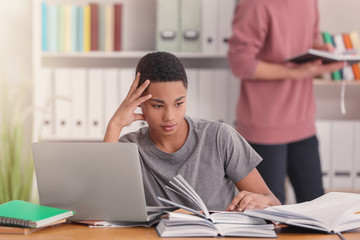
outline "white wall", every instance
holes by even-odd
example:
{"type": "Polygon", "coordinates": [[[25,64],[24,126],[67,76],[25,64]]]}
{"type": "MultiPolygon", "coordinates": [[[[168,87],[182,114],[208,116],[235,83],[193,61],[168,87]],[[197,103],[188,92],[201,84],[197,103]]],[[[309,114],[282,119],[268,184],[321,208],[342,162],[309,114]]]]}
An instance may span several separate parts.
{"type": "Polygon", "coordinates": [[[319,5],[320,17],[320,26],[321,30],[328,31],[331,33],[335,33],[348,32],[355,30],[360,33],[360,20],[359,16],[360,2],[359,0],[318,0],[319,5]]]}
{"type": "Polygon", "coordinates": [[[31,69],[31,36],[32,32],[31,25],[31,0],[14,0],[10,1],[2,1],[2,5],[0,9],[0,76],[4,77],[5,74],[7,79],[10,83],[17,83],[23,81],[31,81],[32,70],[31,69]]]}

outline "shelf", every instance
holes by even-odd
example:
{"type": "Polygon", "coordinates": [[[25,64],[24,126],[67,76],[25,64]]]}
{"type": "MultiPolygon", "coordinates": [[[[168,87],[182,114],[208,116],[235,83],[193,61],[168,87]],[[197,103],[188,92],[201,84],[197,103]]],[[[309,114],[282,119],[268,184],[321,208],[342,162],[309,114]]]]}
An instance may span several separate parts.
{"type": "Polygon", "coordinates": [[[314,79],[314,85],[323,86],[340,86],[344,83],[345,85],[360,86],[360,81],[358,80],[354,80],[350,81],[348,80],[336,81],[325,79],[314,79]],[[344,81],[346,82],[343,82],[344,81]]]}
{"type": "MultiPolygon", "coordinates": [[[[81,67],[118,68],[133,68],[136,66],[139,59],[148,53],[153,51],[131,51],[109,52],[102,52],[71,52],[67,53],[61,52],[45,52],[41,53],[41,67],[68,67],[72,68],[81,67]]],[[[181,60],[186,68],[229,68],[228,60],[226,54],[215,54],[184,52],[175,52],[174,54],[181,60]]]]}
{"type": "MultiPolygon", "coordinates": [[[[146,54],[154,51],[129,51],[109,52],[105,52],[97,51],[95,52],[71,52],[67,53],[61,52],[43,52],[42,55],[43,58],[140,58],[146,54]]],[[[223,54],[211,54],[195,52],[174,52],[173,54],[182,59],[186,58],[195,59],[225,59],[228,57],[223,54]]]]}

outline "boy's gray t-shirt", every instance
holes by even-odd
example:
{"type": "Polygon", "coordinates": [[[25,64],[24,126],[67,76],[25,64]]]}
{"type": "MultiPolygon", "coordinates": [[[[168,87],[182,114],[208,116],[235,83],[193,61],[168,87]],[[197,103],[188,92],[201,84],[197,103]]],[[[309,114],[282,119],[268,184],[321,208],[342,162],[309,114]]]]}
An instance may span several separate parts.
{"type": "Polygon", "coordinates": [[[249,174],[252,169],[254,169],[261,160],[261,158],[239,134],[236,130],[227,124],[196,119],[184,116],[189,125],[189,133],[186,141],[182,147],[174,153],[166,153],[158,149],[149,137],[147,126],[142,128],[136,132],[128,133],[120,138],[120,142],[132,142],[137,144],[139,149],[146,200],[148,206],[165,205],[156,198],[160,196],[196,209],[196,207],[192,202],[165,188],[173,177],[179,174],[183,176],[201,197],[209,210],[225,210],[232,200],[235,195],[235,184],[249,174]]]}

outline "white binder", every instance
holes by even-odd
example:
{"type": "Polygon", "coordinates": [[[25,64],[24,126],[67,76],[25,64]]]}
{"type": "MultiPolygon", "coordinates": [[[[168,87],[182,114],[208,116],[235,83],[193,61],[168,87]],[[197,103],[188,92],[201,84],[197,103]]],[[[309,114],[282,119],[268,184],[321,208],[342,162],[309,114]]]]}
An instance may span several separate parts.
{"type": "Polygon", "coordinates": [[[55,93],[55,137],[59,139],[68,139],[72,137],[70,129],[71,111],[71,91],[70,74],[70,70],[66,68],[57,68],[55,71],[54,87],[55,93]]]}
{"type": "Polygon", "coordinates": [[[331,183],[330,181],[332,177],[331,176],[331,125],[330,121],[316,121],[317,136],[318,138],[319,145],[319,149],[321,164],[322,175],[323,185],[325,190],[328,190],[332,188],[331,183]]]}
{"type": "Polygon", "coordinates": [[[353,121],[334,121],[332,124],[331,149],[333,178],[332,181],[332,188],[334,189],[347,190],[352,189],[353,185],[354,166],[353,161],[354,157],[353,152],[354,154],[353,144],[354,134],[353,121]]]}
{"type": "Polygon", "coordinates": [[[34,118],[34,129],[33,131],[34,139],[39,140],[44,140],[49,139],[53,137],[53,129],[54,125],[53,120],[54,122],[53,115],[53,95],[52,70],[48,68],[41,68],[39,77],[34,79],[34,85],[42,87],[34,89],[34,105],[35,109],[34,118]]]}
{"type": "Polygon", "coordinates": [[[218,33],[220,38],[219,41],[219,52],[220,54],[224,54],[226,55],[228,51],[228,39],[231,37],[232,33],[232,21],[234,14],[236,5],[236,1],[234,0],[218,0],[219,20],[218,19],[219,23],[218,33]]]}
{"type": "Polygon", "coordinates": [[[58,22],[59,14],[58,7],[54,5],[49,5],[48,8],[49,13],[48,14],[49,23],[48,26],[48,32],[49,36],[48,37],[48,41],[49,51],[54,52],[58,51],[58,30],[59,32],[58,26],[58,22]]]}
{"type": "Polygon", "coordinates": [[[199,118],[202,118],[208,120],[216,120],[214,117],[214,107],[213,105],[216,98],[215,97],[216,92],[214,88],[214,71],[209,69],[200,69],[199,72],[199,91],[198,89],[199,95],[198,101],[199,105],[199,118]]]}
{"type": "Polygon", "coordinates": [[[181,0],[181,22],[180,27],[181,31],[180,50],[183,52],[201,52],[201,4],[202,0],[181,0]]]}
{"type": "Polygon", "coordinates": [[[241,81],[231,73],[230,74],[230,81],[229,104],[229,124],[236,128],[237,116],[237,109],[238,99],[240,95],[240,91],[241,81]]]}
{"type": "Polygon", "coordinates": [[[120,85],[119,79],[119,75],[117,69],[105,69],[104,72],[104,104],[105,115],[104,116],[104,129],[106,130],[107,125],[117,109],[119,107],[120,103],[118,100],[118,95],[120,95],[120,92],[118,84],[120,85]]]}
{"type": "Polygon", "coordinates": [[[357,192],[360,188],[360,146],[360,121],[357,121],[354,125],[355,130],[354,132],[355,136],[354,147],[354,159],[353,159],[355,167],[354,178],[355,176],[354,183],[354,190],[357,190],[357,192]]]}
{"type": "Polygon", "coordinates": [[[103,118],[104,114],[103,109],[104,100],[103,95],[103,69],[97,69],[93,68],[88,70],[88,119],[89,137],[93,139],[99,140],[103,139],[105,133],[103,129],[103,118]]]}
{"type": "Polygon", "coordinates": [[[218,49],[218,8],[217,4],[218,0],[202,0],[201,13],[201,48],[203,53],[212,54],[213,54],[217,53],[218,49]]]}
{"type": "Polygon", "coordinates": [[[229,110],[228,106],[230,101],[229,97],[230,89],[230,70],[228,69],[218,69],[214,70],[214,82],[213,87],[215,91],[215,95],[213,97],[214,120],[230,124],[229,110]]]}
{"type": "Polygon", "coordinates": [[[72,104],[71,132],[74,139],[82,139],[86,138],[87,134],[86,123],[86,106],[87,108],[86,99],[86,95],[87,91],[86,86],[86,69],[82,68],[76,68],[71,70],[71,74],[72,96],[72,104]]]}
{"type": "Polygon", "coordinates": [[[160,51],[167,51],[174,52],[179,51],[180,47],[180,35],[179,30],[180,18],[179,14],[180,10],[180,0],[157,0],[157,4],[156,35],[156,49],[160,51]]]}
{"type": "Polygon", "coordinates": [[[187,104],[186,115],[191,117],[194,118],[198,118],[198,112],[199,108],[198,95],[199,84],[198,80],[198,73],[197,69],[186,69],[187,78],[188,82],[187,95],[187,104]]]}

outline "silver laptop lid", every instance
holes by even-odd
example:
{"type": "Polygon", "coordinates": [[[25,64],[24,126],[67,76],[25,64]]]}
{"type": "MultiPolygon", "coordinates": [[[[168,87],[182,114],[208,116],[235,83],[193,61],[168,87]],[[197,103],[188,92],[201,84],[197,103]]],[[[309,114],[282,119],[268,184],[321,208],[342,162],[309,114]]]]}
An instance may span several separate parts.
{"type": "Polygon", "coordinates": [[[146,205],[141,172],[138,149],[136,144],[132,143],[75,142],[40,142],[32,145],[36,176],[39,193],[40,203],[44,205],[75,211],[77,213],[70,219],[75,220],[97,220],[120,221],[147,221],[146,205]]]}

